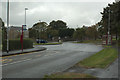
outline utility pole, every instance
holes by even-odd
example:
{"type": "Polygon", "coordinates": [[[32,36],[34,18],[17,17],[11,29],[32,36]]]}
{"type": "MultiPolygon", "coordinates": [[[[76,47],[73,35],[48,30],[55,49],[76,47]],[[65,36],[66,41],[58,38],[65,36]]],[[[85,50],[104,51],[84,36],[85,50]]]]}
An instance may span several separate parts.
{"type": "Polygon", "coordinates": [[[7,53],[9,53],[9,0],[8,0],[7,5],[7,53]]]}
{"type": "Polygon", "coordinates": [[[108,21],[109,19],[108,24],[108,35],[110,35],[110,8],[109,10],[109,17],[108,21]]]}
{"type": "Polygon", "coordinates": [[[112,35],[110,33],[110,24],[111,16],[110,16],[112,11],[111,11],[109,7],[108,14],[108,38],[107,43],[108,45],[111,44],[112,40],[110,40],[112,39],[112,35]],[[111,39],[109,38],[111,37],[111,39]]]}
{"type": "Polygon", "coordinates": [[[110,8],[108,11],[108,30],[107,35],[108,33],[107,38],[107,45],[109,45],[109,40],[110,42],[109,38],[110,32],[110,8]]]}

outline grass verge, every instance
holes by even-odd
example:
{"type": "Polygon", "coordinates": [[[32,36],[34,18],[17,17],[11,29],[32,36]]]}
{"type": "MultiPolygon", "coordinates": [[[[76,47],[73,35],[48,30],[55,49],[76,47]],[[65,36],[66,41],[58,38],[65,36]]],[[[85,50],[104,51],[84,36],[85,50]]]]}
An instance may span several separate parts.
{"type": "Polygon", "coordinates": [[[63,44],[60,42],[56,43],[41,43],[37,44],[39,43],[34,43],[34,45],[54,45],[63,44]]]}
{"type": "Polygon", "coordinates": [[[102,43],[102,40],[86,40],[78,42],[73,42],[76,43],[96,43],[94,44],[102,43]]]}
{"type": "Polygon", "coordinates": [[[107,48],[111,48],[113,46],[109,45],[104,45],[103,47],[107,48]]]}
{"type": "Polygon", "coordinates": [[[116,49],[112,48],[106,48],[97,53],[83,60],[76,64],[76,66],[81,66],[87,68],[105,68],[109,66],[113,61],[115,61],[118,56],[118,53],[116,49]]]}
{"type": "Polygon", "coordinates": [[[93,76],[88,74],[75,73],[55,73],[57,74],[45,75],[44,79],[45,78],[97,78],[93,76]]]}

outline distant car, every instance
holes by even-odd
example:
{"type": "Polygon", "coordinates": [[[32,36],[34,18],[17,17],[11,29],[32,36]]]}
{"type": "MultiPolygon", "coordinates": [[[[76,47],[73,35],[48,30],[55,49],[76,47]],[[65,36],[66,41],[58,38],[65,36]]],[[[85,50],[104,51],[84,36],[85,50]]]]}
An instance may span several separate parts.
{"type": "Polygon", "coordinates": [[[39,43],[47,43],[47,41],[45,40],[41,40],[37,39],[36,42],[39,43]]]}
{"type": "Polygon", "coordinates": [[[39,43],[47,43],[47,41],[45,40],[39,40],[39,43]]]}

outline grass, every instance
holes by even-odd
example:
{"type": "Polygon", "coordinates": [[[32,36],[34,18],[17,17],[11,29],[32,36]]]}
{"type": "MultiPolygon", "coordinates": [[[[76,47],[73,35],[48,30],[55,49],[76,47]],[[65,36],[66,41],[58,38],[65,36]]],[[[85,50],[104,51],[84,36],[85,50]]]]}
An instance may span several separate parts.
{"type": "Polygon", "coordinates": [[[109,66],[113,61],[115,61],[118,56],[118,53],[116,49],[112,48],[106,48],[97,53],[83,60],[76,64],[76,66],[81,66],[87,68],[105,68],[109,66]]]}
{"type": "Polygon", "coordinates": [[[45,75],[44,79],[45,78],[97,78],[93,76],[88,74],[75,73],[55,73],[57,74],[45,75]]]}
{"type": "Polygon", "coordinates": [[[94,44],[102,43],[102,40],[83,40],[85,41],[77,42],[73,42],[76,43],[96,43],[94,44]]]}
{"type": "Polygon", "coordinates": [[[105,48],[111,48],[113,46],[109,45],[104,45],[105,48]]]}
{"type": "Polygon", "coordinates": [[[112,40],[116,40],[116,38],[112,38],[112,40]]]}
{"type": "Polygon", "coordinates": [[[34,43],[34,45],[54,45],[63,44],[61,42],[57,42],[55,43],[41,43],[37,44],[39,43],[34,43]]]}

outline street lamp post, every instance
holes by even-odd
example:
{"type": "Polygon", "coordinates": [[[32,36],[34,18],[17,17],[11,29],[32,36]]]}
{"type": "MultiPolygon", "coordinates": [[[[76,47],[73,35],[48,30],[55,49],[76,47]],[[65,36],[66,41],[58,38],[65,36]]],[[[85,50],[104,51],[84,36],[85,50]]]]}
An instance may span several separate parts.
{"type": "Polygon", "coordinates": [[[9,0],[8,0],[7,5],[7,53],[9,53],[9,33],[8,35],[9,29],[9,0]]]}
{"type": "Polygon", "coordinates": [[[28,10],[28,8],[25,8],[25,26],[26,24],[26,10],[28,10]]]}

